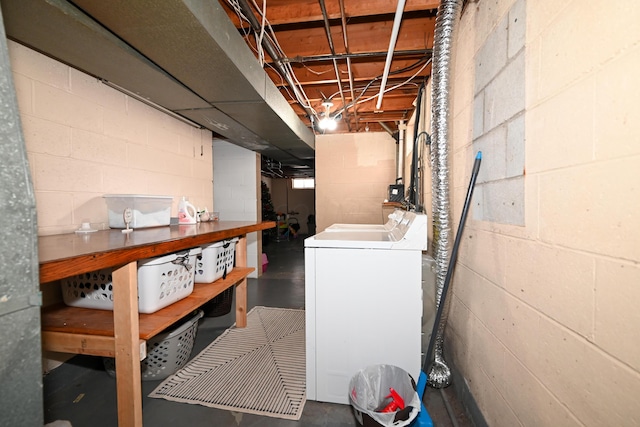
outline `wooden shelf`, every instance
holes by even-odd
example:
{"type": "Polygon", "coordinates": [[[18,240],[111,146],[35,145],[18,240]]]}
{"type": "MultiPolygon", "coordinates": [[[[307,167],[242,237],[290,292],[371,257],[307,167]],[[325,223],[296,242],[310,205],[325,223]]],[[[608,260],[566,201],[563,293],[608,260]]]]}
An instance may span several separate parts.
{"type": "MultiPolygon", "coordinates": [[[[217,296],[230,287],[235,285],[247,277],[255,268],[236,267],[224,278],[208,284],[195,284],[193,292],[187,297],[151,314],[139,314],[139,335],[141,340],[148,340],[217,296]]],[[[42,310],[42,332],[52,332],[93,336],[114,337],[114,317],[112,311],[72,307],[62,304],[58,304],[42,310]]],[[[63,351],[59,348],[50,348],[56,347],[55,343],[45,341],[44,345],[46,349],[54,351],[63,351]]],[[[92,354],[87,349],[86,354],[92,354]]]]}
{"type": "Polygon", "coordinates": [[[110,267],[119,266],[142,259],[160,256],[224,240],[275,227],[275,221],[267,221],[259,223],[235,221],[213,221],[191,225],[156,227],[135,230],[131,233],[126,234],[117,229],[102,230],[85,235],[79,235],[75,233],[44,236],[39,236],[38,251],[40,270],[40,283],[47,283],[74,275],[110,267]]]}
{"type": "Polygon", "coordinates": [[[237,328],[246,327],[247,301],[247,276],[255,269],[247,267],[247,234],[275,227],[275,222],[216,221],[186,226],[179,225],[136,230],[125,235],[118,230],[104,230],[81,237],[74,233],[39,237],[38,247],[41,284],[52,283],[69,276],[105,268],[113,268],[114,310],[95,310],[59,305],[42,309],[42,345],[44,349],[59,352],[112,357],[116,359],[118,422],[120,426],[142,426],[142,397],[140,367],[139,361],[146,356],[145,342],[232,286],[236,286],[235,309],[237,328]],[[225,279],[209,284],[195,284],[193,293],[186,298],[151,314],[138,314],[137,287],[137,261],[224,240],[239,237],[236,247],[236,267],[225,279]]]}

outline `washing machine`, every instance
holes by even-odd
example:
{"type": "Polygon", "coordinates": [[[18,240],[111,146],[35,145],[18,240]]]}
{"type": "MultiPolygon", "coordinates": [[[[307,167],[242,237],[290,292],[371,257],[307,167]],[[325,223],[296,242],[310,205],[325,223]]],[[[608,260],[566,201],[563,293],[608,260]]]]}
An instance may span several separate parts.
{"type": "Polygon", "coordinates": [[[383,224],[350,224],[336,223],[326,228],[325,231],[391,231],[401,223],[404,217],[409,212],[399,209],[397,209],[388,215],[387,221],[383,224]]]}
{"type": "Polygon", "coordinates": [[[401,211],[401,215],[393,219],[394,224],[348,227],[348,224],[342,224],[305,239],[306,379],[307,399],[325,402],[348,404],[348,384],[354,373],[367,366],[378,364],[392,364],[405,370],[417,380],[421,370],[422,333],[422,252],[427,249],[427,219],[425,214],[401,211]]]}

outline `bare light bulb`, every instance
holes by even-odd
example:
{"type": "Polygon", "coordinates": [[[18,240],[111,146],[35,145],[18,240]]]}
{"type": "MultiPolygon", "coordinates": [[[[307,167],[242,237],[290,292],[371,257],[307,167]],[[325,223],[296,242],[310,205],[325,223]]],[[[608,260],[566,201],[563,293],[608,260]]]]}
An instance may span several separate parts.
{"type": "Polygon", "coordinates": [[[325,99],[322,104],[325,109],[325,113],[323,118],[319,121],[319,125],[320,129],[325,130],[329,130],[331,131],[337,129],[337,124],[336,119],[330,116],[330,109],[333,105],[330,99],[325,99]]]}
{"type": "Polygon", "coordinates": [[[319,125],[320,128],[324,130],[335,130],[337,127],[337,123],[335,119],[333,118],[328,117],[324,117],[324,118],[320,120],[319,125]]]}

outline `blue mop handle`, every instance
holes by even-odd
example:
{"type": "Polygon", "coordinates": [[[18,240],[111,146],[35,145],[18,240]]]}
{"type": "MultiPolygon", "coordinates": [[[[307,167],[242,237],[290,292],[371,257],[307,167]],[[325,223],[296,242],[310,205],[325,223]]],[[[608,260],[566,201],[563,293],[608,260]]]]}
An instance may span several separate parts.
{"type": "Polygon", "coordinates": [[[436,337],[446,297],[449,285],[457,259],[458,250],[470,204],[479,170],[482,158],[482,153],[480,150],[476,156],[467,193],[464,204],[458,229],[456,235],[445,278],[442,289],[440,301],[438,306],[426,357],[423,366],[423,371],[427,373],[433,352],[436,337]]]}
{"type": "Polygon", "coordinates": [[[443,286],[440,303],[437,310],[431,337],[429,344],[427,353],[417,386],[418,395],[421,401],[421,410],[416,419],[412,427],[433,427],[432,421],[424,406],[423,399],[424,394],[427,384],[427,372],[430,364],[438,326],[440,322],[449,284],[457,258],[457,254],[459,245],[466,219],[475,184],[479,171],[482,155],[480,150],[476,156],[466,197],[463,208],[459,226],[457,232],[445,279],[443,286]]]}

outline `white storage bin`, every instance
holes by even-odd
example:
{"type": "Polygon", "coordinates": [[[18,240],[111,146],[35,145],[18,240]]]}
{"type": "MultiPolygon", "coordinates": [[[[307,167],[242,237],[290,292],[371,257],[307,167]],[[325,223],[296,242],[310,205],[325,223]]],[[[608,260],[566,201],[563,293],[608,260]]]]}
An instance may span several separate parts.
{"type": "MultiPolygon", "coordinates": [[[[203,317],[203,310],[198,310],[191,316],[184,319],[176,326],[168,329],[147,341],[147,357],[141,363],[141,377],[143,381],[165,379],[179,370],[184,367],[190,358],[196,337],[199,319],[203,317]]],[[[103,362],[107,373],[111,376],[115,376],[115,359],[111,358],[103,358],[103,362]]]]}
{"type": "MultiPolygon", "coordinates": [[[[143,313],[152,313],[186,297],[192,293],[194,282],[196,258],[201,252],[201,248],[195,248],[188,251],[138,261],[138,312],[143,313]]],[[[113,298],[112,269],[104,269],[93,272],[76,275],[62,280],[61,287],[64,301],[66,305],[77,307],[108,310],[113,310],[113,298]]]]}
{"type": "Polygon", "coordinates": [[[233,239],[214,243],[206,246],[202,246],[202,254],[197,257],[196,266],[195,283],[210,283],[223,277],[233,270],[235,251],[235,246],[239,239],[234,237],[233,239]]]}
{"type": "Polygon", "coordinates": [[[173,197],[169,196],[143,195],[113,194],[107,194],[103,196],[106,200],[108,211],[108,223],[110,228],[126,228],[123,216],[125,208],[131,208],[133,216],[129,228],[141,228],[161,226],[166,226],[170,225],[171,210],[173,197]]]}

